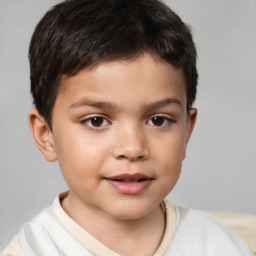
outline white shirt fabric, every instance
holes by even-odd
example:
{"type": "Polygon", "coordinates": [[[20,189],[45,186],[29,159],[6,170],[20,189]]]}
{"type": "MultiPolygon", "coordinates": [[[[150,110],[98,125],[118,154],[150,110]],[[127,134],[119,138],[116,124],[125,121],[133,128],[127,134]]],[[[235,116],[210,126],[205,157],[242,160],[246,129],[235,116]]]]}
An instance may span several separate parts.
{"type": "Polygon", "coordinates": [[[215,221],[208,216],[193,210],[180,207],[176,207],[177,217],[175,232],[171,242],[166,252],[166,255],[185,256],[193,255],[200,256],[246,256],[250,256],[254,255],[241,239],[235,234],[230,230],[225,227],[221,224],[215,221]]]}
{"type": "MultiPolygon", "coordinates": [[[[90,256],[94,255],[103,256],[120,256],[108,248],[84,230],[67,215],[60,205],[60,198],[64,196],[61,195],[55,199],[52,207],[48,208],[38,215],[33,221],[26,224],[22,227],[16,239],[7,248],[4,253],[9,255],[16,256],[22,255],[33,256],[90,256]]],[[[208,216],[193,210],[171,205],[168,201],[164,201],[166,213],[166,227],[164,237],[157,251],[153,256],[248,256],[252,256],[253,254],[241,239],[232,232],[208,216]]]]}

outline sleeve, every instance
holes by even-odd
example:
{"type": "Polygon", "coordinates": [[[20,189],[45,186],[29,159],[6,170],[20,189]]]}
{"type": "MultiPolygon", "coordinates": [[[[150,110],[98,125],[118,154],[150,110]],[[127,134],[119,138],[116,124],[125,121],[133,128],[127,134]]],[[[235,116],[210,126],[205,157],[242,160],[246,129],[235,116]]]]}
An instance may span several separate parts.
{"type": "Polygon", "coordinates": [[[226,226],[236,233],[247,245],[255,254],[256,252],[256,215],[251,215],[247,214],[224,212],[208,211],[210,212],[204,212],[208,215],[212,217],[226,226]]]}

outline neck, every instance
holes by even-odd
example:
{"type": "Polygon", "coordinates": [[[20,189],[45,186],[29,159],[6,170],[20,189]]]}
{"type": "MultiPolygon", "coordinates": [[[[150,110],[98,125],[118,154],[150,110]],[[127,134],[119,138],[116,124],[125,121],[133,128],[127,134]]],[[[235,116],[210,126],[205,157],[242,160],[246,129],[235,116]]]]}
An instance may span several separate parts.
{"type": "Polygon", "coordinates": [[[114,218],[105,213],[99,212],[95,209],[91,209],[87,207],[79,208],[75,201],[70,201],[68,197],[62,200],[62,206],[66,213],[84,229],[100,242],[113,251],[123,256],[136,255],[144,256],[145,255],[153,255],[160,245],[164,233],[165,225],[165,219],[163,211],[159,204],[144,216],[134,219],[122,219],[114,218]]]}

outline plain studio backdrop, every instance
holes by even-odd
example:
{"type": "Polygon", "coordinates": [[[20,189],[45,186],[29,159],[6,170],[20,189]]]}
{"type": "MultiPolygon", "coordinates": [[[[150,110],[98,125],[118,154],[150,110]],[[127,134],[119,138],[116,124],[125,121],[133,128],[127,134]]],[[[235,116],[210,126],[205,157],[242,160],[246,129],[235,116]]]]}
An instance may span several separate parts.
{"type": "MultiPolygon", "coordinates": [[[[198,109],[198,120],[187,151],[187,157],[184,162],[181,177],[168,199],[177,204],[202,210],[218,210],[256,214],[256,46],[256,0],[170,0],[165,1],[186,23],[190,24],[198,51],[198,70],[200,75],[197,100],[195,105],[198,109]]],[[[62,177],[57,163],[47,163],[34,144],[28,127],[27,112],[32,106],[32,100],[30,95],[29,66],[27,57],[29,44],[32,33],[38,21],[49,8],[59,2],[55,0],[0,0],[0,115],[1,119],[0,132],[0,204],[0,248],[6,245],[24,222],[28,221],[37,213],[47,206],[51,204],[57,193],[64,191],[67,187],[62,177]]]]}

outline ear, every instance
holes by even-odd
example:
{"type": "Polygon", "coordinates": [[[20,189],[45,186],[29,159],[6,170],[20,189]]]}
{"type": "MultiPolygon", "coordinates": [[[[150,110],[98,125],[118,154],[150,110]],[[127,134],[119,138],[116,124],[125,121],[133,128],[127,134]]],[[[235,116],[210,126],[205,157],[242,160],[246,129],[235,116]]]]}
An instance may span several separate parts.
{"type": "Polygon", "coordinates": [[[29,122],[30,131],[31,131],[33,138],[36,144],[39,149],[43,154],[46,160],[52,162],[57,160],[57,158],[55,150],[53,134],[44,118],[44,117],[41,116],[36,108],[32,108],[29,112],[28,116],[29,122]]]}
{"type": "Polygon", "coordinates": [[[183,159],[185,159],[186,153],[186,148],[192,133],[194,127],[196,122],[197,116],[197,110],[196,108],[192,108],[189,112],[188,116],[187,117],[186,137],[186,143],[184,152],[183,159]]]}

